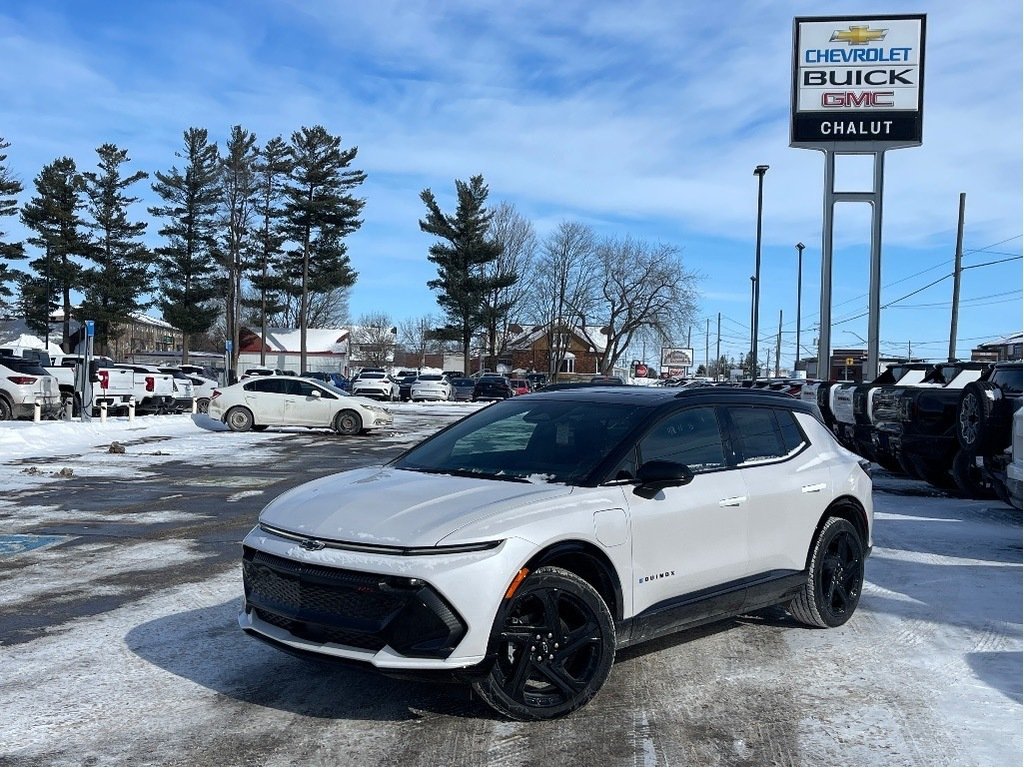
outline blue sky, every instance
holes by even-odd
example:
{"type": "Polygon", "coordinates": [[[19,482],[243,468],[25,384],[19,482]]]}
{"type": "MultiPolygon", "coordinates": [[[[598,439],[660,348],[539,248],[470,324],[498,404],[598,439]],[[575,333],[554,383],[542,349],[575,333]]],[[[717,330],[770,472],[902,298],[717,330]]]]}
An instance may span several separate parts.
{"type": "MultiPolygon", "coordinates": [[[[9,65],[0,72],[0,135],[11,141],[8,162],[30,196],[34,175],[57,156],[71,155],[83,170],[95,166],[95,147],[109,140],[130,151],[133,169],[165,170],[175,163],[186,127],[203,126],[222,144],[232,124],[241,124],[265,140],[318,122],[360,150],[355,166],[366,171],[364,225],[347,243],[358,281],[351,294],[350,315],[384,310],[395,320],[439,312],[426,282],[436,275],[426,256],[431,239],[417,228],[424,211],[418,192],[430,186],[445,209],[453,208],[453,181],[483,173],[493,202],[510,201],[545,237],[562,219],[585,221],[601,234],[673,243],[688,267],[700,273],[701,302],[691,339],[697,362],[703,361],[705,318],[711,318],[713,355],[717,314],[722,313],[722,353],[739,356],[748,349],[757,190],[754,165],[770,164],[764,185],[760,350],[773,345],[783,310],[783,361],[794,356],[798,241],[805,242],[801,344],[812,352],[818,313],[823,155],[787,146],[794,16],[928,13],[923,146],[887,153],[883,226],[883,305],[952,272],[959,192],[967,193],[964,266],[1018,259],[964,271],[957,351],[964,357],[975,343],[1021,330],[1022,322],[1022,22],[1020,0],[973,2],[606,2],[594,0],[559,2],[312,2],[257,0],[233,2],[60,2],[37,0],[0,7],[0,40],[9,65]]],[[[867,333],[866,311],[870,214],[865,205],[837,209],[832,347],[860,346],[867,333]]],[[[947,352],[952,282],[949,278],[881,312],[882,355],[906,352],[941,360],[947,352]]],[[[841,188],[867,189],[871,179],[864,164],[851,162],[838,168],[841,188]]],[[[136,192],[152,201],[152,192],[141,184],[136,192]]]]}

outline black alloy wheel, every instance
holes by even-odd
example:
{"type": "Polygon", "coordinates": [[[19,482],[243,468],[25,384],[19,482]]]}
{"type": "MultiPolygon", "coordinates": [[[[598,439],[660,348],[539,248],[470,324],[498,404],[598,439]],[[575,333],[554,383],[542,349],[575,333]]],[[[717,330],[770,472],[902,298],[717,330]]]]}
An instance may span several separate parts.
{"type": "Polygon", "coordinates": [[[1000,390],[989,381],[974,381],[967,384],[961,394],[957,409],[955,429],[960,446],[978,455],[991,447],[990,443],[995,442],[993,433],[997,430],[993,417],[996,399],[1001,395],[1000,390]]]}
{"type": "Polygon", "coordinates": [[[4,397],[0,397],[0,421],[9,420],[13,419],[13,409],[11,405],[4,397]]]}
{"type": "Polygon", "coordinates": [[[203,414],[207,414],[209,409],[210,398],[203,397],[198,399],[196,404],[197,412],[203,414]]]}
{"type": "Polygon", "coordinates": [[[832,516],[826,522],[818,536],[811,556],[808,579],[802,593],[791,601],[788,607],[791,614],[800,622],[809,626],[823,628],[840,626],[850,619],[857,606],[863,589],[864,571],[864,547],[858,530],[846,519],[832,516]]]}
{"type": "Polygon", "coordinates": [[[554,567],[541,567],[529,575],[510,599],[504,601],[497,614],[492,632],[491,651],[494,656],[493,666],[485,676],[473,682],[473,687],[485,702],[505,716],[519,720],[542,720],[560,717],[580,708],[594,697],[607,678],[615,656],[615,629],[611,615],[603,599],[590,584],[569,571],[554,567]]]}

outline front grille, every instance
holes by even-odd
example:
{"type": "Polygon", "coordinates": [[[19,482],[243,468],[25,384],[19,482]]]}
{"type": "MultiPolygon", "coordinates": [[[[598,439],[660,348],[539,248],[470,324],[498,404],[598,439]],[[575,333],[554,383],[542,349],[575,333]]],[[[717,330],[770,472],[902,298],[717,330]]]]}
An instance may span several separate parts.
{"type": "Polygon", "coordinates": [[[387,645],[408,655],[438,657],[447,656],[465,633],[465,625],[433,588],[421,581],[313,565],[275,556],[245,547],[243,554],[243,579],[247,604],[262,620],[286,630],[297,638],[319,643],[336,643],[376,651],[387,645]]]}
{"type": "Polygon", "coordinates": [[[307,640],[324,643],[326,642],[355,647],[375,652],[381,650],[385,644],[380,638],[360,632],[348,631],[328,626],[311,624],[304,622],[299,622],[263,609],[255,609],[256,616],[266,622],[284,629],[294,636],[307,640]]]}

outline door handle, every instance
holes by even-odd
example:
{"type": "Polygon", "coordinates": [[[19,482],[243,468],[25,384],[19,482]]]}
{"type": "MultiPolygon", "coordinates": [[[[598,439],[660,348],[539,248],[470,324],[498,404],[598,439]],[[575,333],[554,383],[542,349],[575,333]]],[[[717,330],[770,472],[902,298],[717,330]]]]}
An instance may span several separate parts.
{"type": "Polygon", "coordinates": [[[739,507],[743,502],[747,500],[747,496],[738,496],[722,499],[718,502],[720,507],[739,507]]]}
{"type": "Polygon", "coordinates": [[[802,493],[814,493],[822,491],[826,488],[826,483],[815,483],[817,484],[806,485],[801,488],[802,493]]]}

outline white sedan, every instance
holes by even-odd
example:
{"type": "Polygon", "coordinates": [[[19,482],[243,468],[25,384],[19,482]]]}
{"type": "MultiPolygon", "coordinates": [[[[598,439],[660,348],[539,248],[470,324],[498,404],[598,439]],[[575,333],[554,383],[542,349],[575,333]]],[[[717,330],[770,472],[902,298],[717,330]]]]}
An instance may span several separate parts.
{"type": "Polygon", "coordinates": [[[444,375],[438,374],[420,374],[412,384],[410,390],[410,399],[414,401],[419,400],[440,400],[447,401],[452,399],[453,395],[452,385],[444,375]]]}
{"type": "Polygon", "coordinates": [[[215,390],[209,404],[208,414],[211,418],[222,421],[233,431],[263,430],[269,426],[296,426],[330,428],[343,435],[354,435],[369,429],[390,426],[394,419],[389,411],[373,401],[351,395],[331,385],[297,377],[272,375],[254,377],[230,386],[215,390]]]}

